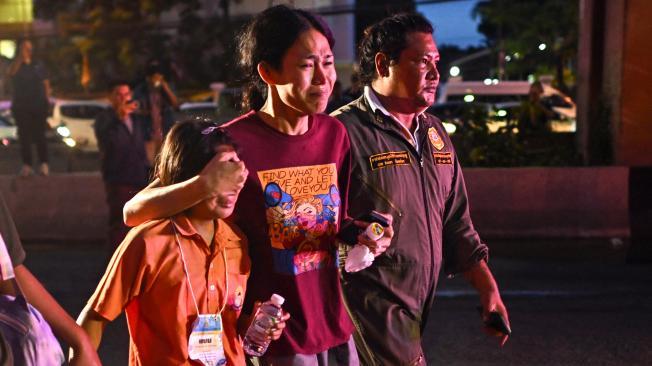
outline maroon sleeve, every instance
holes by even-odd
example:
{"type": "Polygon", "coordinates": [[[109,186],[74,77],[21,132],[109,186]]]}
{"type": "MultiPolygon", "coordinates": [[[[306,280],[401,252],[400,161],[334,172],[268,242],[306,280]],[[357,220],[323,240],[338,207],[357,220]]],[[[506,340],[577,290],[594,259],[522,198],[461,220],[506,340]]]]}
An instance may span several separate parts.
{"type": "Polygon", "coordinates": [[[475,264],[482,260],[488,260],[488,247],[483,243],[474,227],[470,216],[468,198],[463,175],[456,156],[451,191],[446,203],[443,221],[443,242],[444,272],[448,275],[452,275],[466,271],[475,264]]]}

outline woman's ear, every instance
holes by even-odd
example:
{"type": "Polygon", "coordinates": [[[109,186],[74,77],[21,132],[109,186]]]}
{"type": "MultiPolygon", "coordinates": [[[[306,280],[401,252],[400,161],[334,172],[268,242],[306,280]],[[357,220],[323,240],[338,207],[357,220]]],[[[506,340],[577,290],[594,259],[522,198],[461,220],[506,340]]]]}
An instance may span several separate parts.
{"type": "Polygon", "coordinates": [[[277,74],[273,68],[266,62],[262,62],[258,63],[257,68],[258,73],[261,78],[266,84],[271,85],[277,84],[277,74]]]}

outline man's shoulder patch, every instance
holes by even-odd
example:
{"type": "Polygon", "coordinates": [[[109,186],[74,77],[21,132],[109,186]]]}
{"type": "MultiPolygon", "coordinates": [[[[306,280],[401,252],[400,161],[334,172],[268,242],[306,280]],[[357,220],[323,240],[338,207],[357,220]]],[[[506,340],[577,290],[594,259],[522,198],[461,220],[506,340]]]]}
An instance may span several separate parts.
{"type": "Polygon", "coordinates": [[[443,140],[439,135],[435,127],[430,127],[428,130],[428,137],[431,143],[436,149],[441,151],[444,148],[445,144],[443,140]]]}

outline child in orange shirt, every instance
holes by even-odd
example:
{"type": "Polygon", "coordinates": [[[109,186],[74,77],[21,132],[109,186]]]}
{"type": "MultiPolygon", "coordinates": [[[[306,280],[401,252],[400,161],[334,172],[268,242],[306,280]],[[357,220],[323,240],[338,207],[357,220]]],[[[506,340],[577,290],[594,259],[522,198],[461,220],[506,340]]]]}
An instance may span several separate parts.
{"type": "MultiPolygon", "coordinates": [[[[80,315],[78,322],[88,333],[95,347],[99,346],[104,327],[125,309],[130,335],[129,365],[245,365],[245,359],[236,324],[242,307],[250,266],[246,239],[237,227],[223,219],[231,215],[240,189],[199,202],[184,212],[170,218],[146,222],[131,231],[115,252],[106,271],[95,292],[80,315]]],[[[196,175],[213,159],[218,159],[223,164],[233,164],[239,160],[234,144],[226,132],[207,121],[189,120],[175,125],[168,134],[156,165],[156,174],[162,185],[168,186],[182,182],[196,175]]],[[[277,340],[285,325],[285,316],[270,337],[277,340]]]]}

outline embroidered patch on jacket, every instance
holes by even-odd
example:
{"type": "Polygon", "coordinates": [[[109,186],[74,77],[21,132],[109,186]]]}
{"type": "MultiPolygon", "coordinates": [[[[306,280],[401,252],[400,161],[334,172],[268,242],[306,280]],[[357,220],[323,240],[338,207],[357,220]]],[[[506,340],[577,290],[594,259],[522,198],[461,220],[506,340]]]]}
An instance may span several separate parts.
{"type": "Polygon", "coordinates": [[[452,153],[450,152],[434,152],[433,154],[434,162],[439,165],[441,164],[445,164],[452,165],[452,153]]]}
{"type": "Polygon", "coordinates": [[[434,127],[430,127],[428,131],[428,136],[431,143],[437,150],[442,150],[444,147],[444,142],[439,135],[437,131],[434,127]]]}
{"type": "Polygon", "coordinates": [[[370,165],[372,170],[383,168],[396,165],[409,165],[411,161],[408,151],[401,151],[399,152],[389,152],[377,154],[370,156],[369,159],[370,165]]]}

